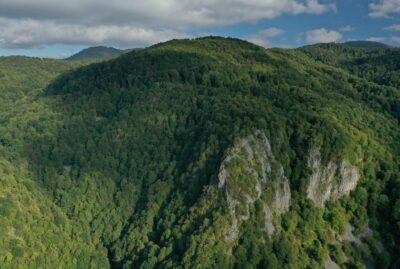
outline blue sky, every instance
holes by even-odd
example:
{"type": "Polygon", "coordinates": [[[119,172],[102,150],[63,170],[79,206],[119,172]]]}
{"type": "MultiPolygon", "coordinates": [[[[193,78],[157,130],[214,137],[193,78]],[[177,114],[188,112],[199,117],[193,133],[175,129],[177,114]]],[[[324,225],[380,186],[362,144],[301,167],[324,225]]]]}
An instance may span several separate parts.
{"type": "Polygon", "coordinates": [[[119,48],[143,47],[174,38],[189,38],[207,35],[218,35],[242,38],[266,47],[297,47],[318,42],[343,42],[353,40],[372,40],[379,41],[395,46],[400,46],[400,0],[191,0],[147,0],[146,2],[137,0],[68,0],[1,0],[0,5],[0,55],[21,55],[62,58],[66,57],[86,47],[98,45],[113,46],[119,48]]]}

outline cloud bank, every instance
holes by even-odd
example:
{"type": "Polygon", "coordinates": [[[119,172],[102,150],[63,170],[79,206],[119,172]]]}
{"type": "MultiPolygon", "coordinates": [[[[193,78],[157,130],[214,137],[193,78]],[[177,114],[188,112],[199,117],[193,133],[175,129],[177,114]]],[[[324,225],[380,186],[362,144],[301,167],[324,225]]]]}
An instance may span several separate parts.
{"type": "Polygon", "coordinates": [[[369,6],[371,11],[369,15],[372,17],[377,18],[385,18],[390,17],[390,15],[396,14],[400,13],[400,0],[380,0],[379,2],[375,3],[371,3],[369,6]]]}
{"type": "Polygon", "coordinates": [[[175,38],[181,38],[190,37],[190,35],[170,30],[160,30],[158,31],[141,27],[129,26],[119,26],[115,25],[107,26],[91,26],[68,24],[61,24],[50,21],[41,21],[29,19],[23,20],[8,19],[0,18],[0,46],[4,48],[15,48],[40,47],[44,45],[61,44],[82,44],[89,45],[106,44],[125,47],[134,44],[137,46],[144,46],[169,40],[175,38]]]}
{"type": "Polygon", "coordinates": [[[67,0],[0,0],[0,47],[33,47],[51,44],[95,44],[104,43],[122,46],[133,46],[146,45],[172,38],[189,36],[185,33],[198,29],[209,27],[219,27],[233,25],[245,22],[254,22],[264,19],[272,19],[285,14],[320,14],[335,10],[335,5],[319,0],[145,0],[67,0]]]}

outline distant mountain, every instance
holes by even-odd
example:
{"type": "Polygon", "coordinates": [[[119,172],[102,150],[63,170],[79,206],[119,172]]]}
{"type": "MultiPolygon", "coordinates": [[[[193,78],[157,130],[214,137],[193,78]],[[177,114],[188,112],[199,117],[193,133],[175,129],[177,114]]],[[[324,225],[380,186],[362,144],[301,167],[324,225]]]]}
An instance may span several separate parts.
{"type": "Polygon", "coordinates": [[[372,41],[349,41],[342,44],[356,48],[377,49],[375,48],[386,48],[390,47],[390,46],[380,42],[372,41]]]}
{"type": "Polygon", "coordinates": [[[127,52],[131,50],[122,50],[111,47],[97,46],[95,47],[91,47],[84,49],[68,58],[65,60],[105,60],[115,58],[122,54],[127,52]]]}

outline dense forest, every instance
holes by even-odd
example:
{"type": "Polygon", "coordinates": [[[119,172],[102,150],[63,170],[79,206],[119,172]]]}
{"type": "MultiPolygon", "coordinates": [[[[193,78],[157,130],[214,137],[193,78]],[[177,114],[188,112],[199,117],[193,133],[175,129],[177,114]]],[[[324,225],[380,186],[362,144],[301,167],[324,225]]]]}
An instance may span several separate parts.
{"type": "Polygon", "coordinates": [[[241,40],[214,37],[189,40],[175,40],[123,54],[116,59],[100,62],[51,60],[21,57],[1,57],[0,65],[0,268],[309,268],[398,268],[400,245],[400,125],[400,49],[387,47],[366,49],[347,45],[325,44],[295,49],[266,49],[241,40]]]}
{"type": "Polygon", "coordinates": [[[132,50],[122,50],[111,47],[97,46],[95,47],[91,47],[84,49],[73,55],[67,58],[66,59],[66,60],[71,61],[84,61],[89,60],[96,61],[109,60],[115,58],[124,53],[131,51],[132,50]]]}

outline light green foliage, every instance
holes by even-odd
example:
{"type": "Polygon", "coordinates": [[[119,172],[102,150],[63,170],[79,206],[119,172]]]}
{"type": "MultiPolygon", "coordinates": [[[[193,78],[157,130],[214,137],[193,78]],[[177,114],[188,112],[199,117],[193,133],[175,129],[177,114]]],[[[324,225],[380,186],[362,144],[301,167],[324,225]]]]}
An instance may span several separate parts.
{"type": "MultiPolygon", "coordinates": [[[[336,263],[353,268],[364,266],[367,255],[385,258],[374,260],[383,266],[395,265],[394,255],[399,245],[399,132],[397,108],[399,90],[393,79],[378,83],[374,77],[330,61],[336,54],[335,49],[320,53],[331,59],[327,61],[302,50],[264,49],[240,40],[217,38],[204,38],[195,40],[175,40],[146,49],[125,54],[114,60],[82,67],[72,72],[67,71],[85,64],[81,63],[33,59],[26,59],[11,72],[3,67],[0,72],[7,80],[0,80],[1,100],[0,159],[8,168],[4,170],[0,195],[1,233],[0,267],[42,268],[43,262],[53,268],[223,268],[322,268],[329,254],[336,263]],[[275,219],[278,228],[270,239],[263,230],[262,203],[256,202],[249,212],[249,219],[240,223],[238,237],[232,242],[226,241],[225,234],[233,226],[225,195],[218,187],[218,175],[222,162],[237,140],[252,135],[258,130],[270,139],[273,154],[289,179],[292,196],[290,209],[275,219]],[[356,190],[341,200],[328,201],[325,208],[318,208],[305,196],[311,173],[306,161],[312,148],[320,148],[322,165],[345,160],[357,166],[362,177],[356,190]],[[376,232],[369,243],[359,246],[338,239],[346,230],[349,222],[355,229],[354,234],[362,234],[367,224],[376,232]],[[374,248],[381,241],[384,249],[374,248]]],[[[241,158],[239,162],[230,164],[231,174],[242,178],[228,187],[236,194],[247,188],[246,180],[255,180],[246,172],[246,158],[241,158]]],[[[376,56],[398,59],[396,49],[382,49],[376,56]]],[[[2,58],[0,66],[12,66],[8,59],[2,58]]],[[[368,52],[351,48],[360,57],[368,52]]],[[[264,201],[272,191],[266,187],[264,201]]]]}

